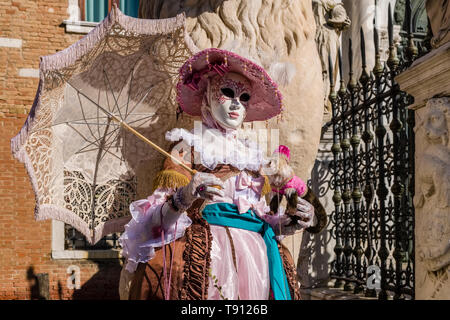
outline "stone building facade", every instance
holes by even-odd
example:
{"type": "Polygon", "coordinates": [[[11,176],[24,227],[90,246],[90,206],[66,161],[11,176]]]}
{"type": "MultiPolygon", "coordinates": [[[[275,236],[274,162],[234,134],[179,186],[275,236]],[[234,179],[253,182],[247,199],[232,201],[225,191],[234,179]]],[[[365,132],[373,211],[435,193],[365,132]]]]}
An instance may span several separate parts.
{"type": "MultiPolygon", "coordinates": [[[[0,299],[119,299],[118,288],[121,266],[118,252],[111,250],[102,251],[64,250],[64,224],[53,221],[35,221],[33,214],[35,199],[25,167],[11,156],[10,140],[21,128],[33,103],[39,80],[39,57],[57,52],[75,42],[93,27],[95,23],[79,21],[80,12],[77,0],[23,0],[7,1],[0,2],[0,199],[2,204],[0,215],[0,299]]],[[[444,28],[436,21],[430,21],[437,24],[439,37],[434,41],[439,44],[430,54],[417,61],[411,68],[397,79],[402,89],[415,97],[416,123],[416,150],[417,168],[416,190],[421,191],[415,199],[416,215],[416,263],[416,299],[449,299],[449,256],[448,181],[449,144],[448,140],[449,76],[449,54],[448,33],[441,32],[444,28]]],[[[327,229],[313,236],[305,232],[287,240],[296,259],[302,285],[307,288],[326,287],[329,280],[330,263],[334,256],[333,250],[334,244],[327,229]]],[[[386,7],[401,2],[393,0],[378,1],[379,7],[375,8],[371,0],[354,1],[341,0],[352,25],[342,33],[342,47],[345,52],[348,38],[358,38],[361,25],[367,33],[367,38],[372,38],[371,28],[374,15],[378,12],[377,26],[381,29],[381,48],[386,37],[386,7]]],[[[331,160],[330,148],[332,143],[329,130],[322,137],[315,167],[312,172],[313,187],[319,193],[322,186],[314,182],[326,180],[327,168],[331,160]]],[[[305,106],[318,103],[322,108],[322,84],[316,82],[316,91],[321,93],[309,98],[305,106]]],[[[331,212],[334,208],[330,193],[324,192],[323,203],[331,212]]],[[[306,21],[314,21],[310,4],[300,10],[305,12],[306,21]]],[[[373,67],[373,48],[367,47],[368,69],[373,67]]],[[[311,46],[314,32],[309,30],[304,39],[311,46]]],[[[308,178],[309,166],[300,166],[304,178],[308,178]]],[[[326,292],[316,292],[316,298],[330,299],[326,292]]],[[[308,63],[308,57],[302,56],[298,67],[308,63]]],[[[315,157],[316,149],[308,151],[309,160],[315,157]]],[[[360,62],[356,60],[354,73],[359,74],[360,62]]],[[[298,96],[299,88],[294,88],[291,100],[298,96]]],[[[318,132],[320,124],[316,123],[311,131],[318,132]]],[[[306,137],[304,132],[296,132],[296,136],[306,137]]],[[[399,29],[394,29],[394,39],[398,36],[399,29]]],[[[315,64],[319,67],[319,59],[315,57],[315,64]]],[[[448,10],[437,10],[448,15],[448,10]]],[[[322,114],[317,113],[317,119],[322,118],[322,114]]],[[[353,49],[358,52],[357,44],[353,49]]]]}

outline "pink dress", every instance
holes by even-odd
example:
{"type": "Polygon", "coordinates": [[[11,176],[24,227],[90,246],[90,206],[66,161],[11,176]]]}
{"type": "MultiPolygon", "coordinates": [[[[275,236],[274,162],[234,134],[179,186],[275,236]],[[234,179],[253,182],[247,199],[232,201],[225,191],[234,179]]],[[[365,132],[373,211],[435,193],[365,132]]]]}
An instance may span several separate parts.
{"type": "MultiPolygon", "coordinates": [[[[219,282],[215,284],[213,278],[209,276],[208,299],[219,300],[223,297],[232,300],[242,299],[251,300],[264,300],[269,298],[270,282],[266,246],[260,233],[229,227],[235,249],[237,271],[234,265],[231,246],[225,227],[210,224],[212,238],[211,261],[211,273],[219,282]],[[220,293],[218,287],[222,287],[220,293]]],[[[161,226],[160,209],[165,200],[165,196],[174,192],[170,189],[157,189],[151,196],[146,199],[133,202],[130,208],[132,219],[126,226],[125,231],[120,240],[123,248],[123,254],[127,259],[126,269],[130,272],[134,272],[139,262],[148,262],[154,255],[154,248],[162,246],[163,242],[158,231],[161,226]]],[[[243,171],[238,175],[225,180],[224,197],[214,199],[211,203],[224,202],[237,204],[240,210],[246,212],[248,206],[254,208],[255,213],[273,225],[274,231],[278,228],[277,224],[284,216],[281,208],[279,216],[269,216],[265,214],[270,210],[266,203],[265,198],[260,196],[260,188],[253,185],[246,185],[240,182],[243,180],[262,186],[264,182],[264,177],[254,178],[243,171]],[[244,204],[239,200],[245,199],[244,204]]],[[[191,225],[191,220],[183,213],[175,225],[170,226],[165,233],[164,244],[168,243],[183,236],[186,228],[191,225]]]]}

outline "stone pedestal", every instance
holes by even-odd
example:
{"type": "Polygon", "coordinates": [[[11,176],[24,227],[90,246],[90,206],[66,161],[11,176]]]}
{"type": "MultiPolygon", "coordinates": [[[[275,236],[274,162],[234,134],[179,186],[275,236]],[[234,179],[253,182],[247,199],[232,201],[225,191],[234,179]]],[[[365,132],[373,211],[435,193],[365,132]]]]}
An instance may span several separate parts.
{"type": "Polygon", "coordinates": [[[413,96],[416,101],[409,107],[415,110],[415,194],[414,198],[415,212],[415,295],[416,299],[450,299],[450,281],[449,277],[450,253],[450,155],[449,134],[450,124],[449,120],[450,112],[450,41],[435,50],[415,61],[411,67],[397,77],[396,81],[400,84],[400,88],[413,96]]]}

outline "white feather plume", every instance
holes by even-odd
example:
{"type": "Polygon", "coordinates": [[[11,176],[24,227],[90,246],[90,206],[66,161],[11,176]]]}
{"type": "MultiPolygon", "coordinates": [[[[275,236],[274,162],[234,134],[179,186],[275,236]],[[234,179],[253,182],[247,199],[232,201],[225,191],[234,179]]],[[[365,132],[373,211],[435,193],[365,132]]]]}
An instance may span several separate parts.
{"type": "Polygon", "coordinates": [[[249,45],[236,39],[229,42],[222,47],[222,49],[233,52],[263,67],[274,81],[280,86],[287,86],[295,76],[296,72],[296,67],[292,63],[286,62],[280,62],[276,54],[277,50],[275,48],[273,54],[269,53],[257,48],[252,51],[249,45]]]}
{"type": "Polygon", "coordinates": [[[291,63],[287,62],[273,62],[270,66],[268,72],[269,74],[276,83],[281,86],[287,86],[291,81],[295,75],[296,74],[296,70],[295,66],[291,63]]]}

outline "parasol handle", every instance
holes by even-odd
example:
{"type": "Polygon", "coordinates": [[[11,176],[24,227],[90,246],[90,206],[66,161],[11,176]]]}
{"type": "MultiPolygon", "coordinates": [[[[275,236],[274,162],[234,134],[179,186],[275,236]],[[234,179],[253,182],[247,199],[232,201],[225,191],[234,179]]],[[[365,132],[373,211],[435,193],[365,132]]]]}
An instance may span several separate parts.
{"type": "MultiPolygon", "coordinates": [[[[183,162],[176,158],[154,143],[141,134],[125,122],[118,118],[112,114],[110,114],[110,116],[113,120],[117,122],[124,128],[128,130],[134,134],[143,141],[151,146],[164,155],[171,158],[172,160],[176,162],[189,172],[194,175],[197,171],[186,166],[183,162]]],[[[219,186],[217,185],[213,185],[215,186],[211,186],[219,189],[223,189],[219,186]]]]}
{"type": "MultiPolygon", "coordinates": [[[[120,125],[134,134],[143,141],[151,146],[164,155],[171,158],[172,160],[176,162],[189,172],[194,175],[197,171],[188,167],[182,162],[148,139],[133,128],[112,114],[110,114],[111,118],[115,121],[119,123],[120,125]]],[[[218,189],[222,189],[219,185],[215,185],[211,187],[214,187],[218,189]]]]}
{"type": "Polygon", "coordinates": [[[194,170],[185,165],[182,161],[173,156],[157,145],[148,139],[136,130],[130,126],[125,122],[118,118],[114,115],[110,114],[108,115],[112,118],[111,119],[117,122],[124,128],[131,132],[143,141],[154,148],[161,153],[166,156],[169,157],[191,173],[191,174],[195,174],[197,170],[194,170]]]}
{"type": "MultiPolygon", "coordinates": [[[[189,172],[194,175],[197,171],[188,167],[182,162],[148,139],[133,128],[126,123],[119,119],[111,113],[111,117],[114,121],[119,122],[120,125],[134,134],[143,141],[153,147],[158,151],[164,155],[171,158],[172,160],[176,162],[189,172]]],[[[218,185],[214,185],[211,187],[214,187],[218,189],[223,189],[218,185]]]]}
{"type": "MultiPolygon", "coordinates": [[[[143,141],[153,147],[158,151],[164,155],[168,156],[169,157],[180,165],[185,169],[189,171],[193,175],[198,172],[197,171],[188,167],[182,162],[151,141],[134,129],[125,122],[122,121],[112,114],[111,113],[111,118],[117,122],[119,122],[121,126],[128,130],[134,134],[143,141]]],[[[211,187],[214,187],[218,189],[223,189],[218,185],[214,185],[211,187]]]]}

